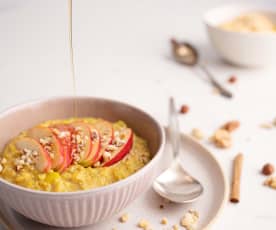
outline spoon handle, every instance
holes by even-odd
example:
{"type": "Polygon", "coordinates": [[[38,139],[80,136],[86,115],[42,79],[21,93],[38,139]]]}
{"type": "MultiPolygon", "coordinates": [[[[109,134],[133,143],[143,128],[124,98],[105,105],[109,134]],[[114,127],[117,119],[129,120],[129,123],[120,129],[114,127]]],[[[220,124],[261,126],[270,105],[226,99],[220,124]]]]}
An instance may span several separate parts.
{"type": "Polygon", "coordinates": [[[231,92],[226,89],[218,82],[207,68],[205,65],[201,64],[199,66],[201,69],[207,76],[214,87],[219,90],[219,93],[223,96],[228,98],[232,98],[233,96],[231,92]]]}
{"type": "Polygon", "coordinates": [[[179,153],[180,143],[180,138],[179,123],[175,104],[174,99],[173,97],[170,97],[169,102],[169,128],[168,126],[169,134],[169,138],[172,145],[172,149],[174,158],[176,158],[177,157],[179,153]]]}

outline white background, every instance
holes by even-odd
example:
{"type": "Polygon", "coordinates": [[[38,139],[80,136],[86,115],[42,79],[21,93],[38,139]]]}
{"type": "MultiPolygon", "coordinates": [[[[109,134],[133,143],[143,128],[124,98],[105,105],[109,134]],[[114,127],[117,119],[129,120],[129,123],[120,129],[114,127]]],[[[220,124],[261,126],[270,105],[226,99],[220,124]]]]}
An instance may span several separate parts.
{"type": "MultiPolygon", "coordinates": [[[[209,44],[202,21],[202,14],[208,9],[229,1],[215,0],[204,1],[196,0],[191,1],[185,0],[112,0],[74,0],[74,42],[76,63],[77,91],[79,95],[103,96],[129,102],[151,113],[165,125],[167,120],[167,100],[169,95],[174,95],[179,106],[183,103],[188,104],[191,109],[189,114],[180,117],[182,130],[188,133],[194,127],[202,129],[207,136],[225,121],[236,119],[241,120],[241,127],[234,135],[234,146],[229,150],[219,151],[206,142],[205,146],[211,149],[222,165],[228,178],[231,173],[231,159],[239,152],[245,153],[245,161],[242,185],[241,203],[237,205],[227,204],[222,214],[211,229],[217,230],[248,229],[276,229],[276,191],[266,188],[262,184],[264,178],[258,173],[264,162],[273,162],[276,166],[276,130],[262,130],[259,125],[276,117],[275,103],[276,93],[276,69],[245,69],[231,66],[221,61],[209,44]],[[204,81],[204,77],[195,70],[175,64],[170,57],[169,40],[172,36],[190,41],[199,47],[202,57],[207,60],[212,71],[220,81],[224,83],[235,93],[234,100],[227,100],[212,93],[212,88],[204,81]],[[238,77],[238,82],[234,85],[227,84],[227,79],[232,73],[238,77]]],[[[70,77],[67,14],[67,0],[55,0],[0,0],[0,111],[10,106],[33,99],[52,96],[72,94],[72,81],[70,77]]],[[[269,4],[276,4],[271,0],[269,4]]]]}

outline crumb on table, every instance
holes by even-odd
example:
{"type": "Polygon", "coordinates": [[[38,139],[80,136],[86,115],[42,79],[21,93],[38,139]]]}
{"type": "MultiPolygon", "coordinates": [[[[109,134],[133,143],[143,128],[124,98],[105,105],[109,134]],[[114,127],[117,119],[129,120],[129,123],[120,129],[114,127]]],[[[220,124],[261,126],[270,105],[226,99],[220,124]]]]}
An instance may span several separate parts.
{"type": "Polygon", "coordinates": [[[167,225],[168,223],[168,219],[165,217],[164,216],[161,220],[161,224],[163,225],[167,225]]]}
{"type": "Polygon", "coordinates": [[[219,148],[227,148],[231,147],[232,143],[232,139],[230,134],[227,130],[223,129],[217,129],[213,135],[210,140],[219,148]]]}
{"type": "Polygon", "coordinates": [[[127,214],[123,214],[120,218],[120,222],[123,223],[127,222],[129,218],[129,215],[127,214]]]}
{"type": "Polygon", "coordinates": [[[191,136],[198,140],[202,140],[204,138],[204,134],[203,133],[200,129],[194,128],[193,130],[192,128],[191,135],[191,136]]]}
{"type": "Polygon", "coordinates": [[[185,213],[183,217],[181,218],[180,225],[184,227],[188,230],[193,230],[194,228],[197,224],[199,219],[199,215],[197,211],[193,210],[189,210],[189,211],[185,213]]]}

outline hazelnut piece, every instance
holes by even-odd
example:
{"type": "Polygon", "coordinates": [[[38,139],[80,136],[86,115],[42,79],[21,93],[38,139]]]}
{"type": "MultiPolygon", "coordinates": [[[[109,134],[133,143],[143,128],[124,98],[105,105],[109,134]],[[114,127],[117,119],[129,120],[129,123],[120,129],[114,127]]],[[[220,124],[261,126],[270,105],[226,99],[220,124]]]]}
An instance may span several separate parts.
{"type": "Polygon", "coordinates": [[[264,165],[262,170],[262,174],[269,176],[270,175],[274,173],[274,166],[272,164],[268,163],[264,165]]]}
{"type": "Polygon", "coordinates": [[[190,109],[188,105],[182,105],[180,111],[180,113],[185,114],[189,112],[189,108],[190,109]]]}

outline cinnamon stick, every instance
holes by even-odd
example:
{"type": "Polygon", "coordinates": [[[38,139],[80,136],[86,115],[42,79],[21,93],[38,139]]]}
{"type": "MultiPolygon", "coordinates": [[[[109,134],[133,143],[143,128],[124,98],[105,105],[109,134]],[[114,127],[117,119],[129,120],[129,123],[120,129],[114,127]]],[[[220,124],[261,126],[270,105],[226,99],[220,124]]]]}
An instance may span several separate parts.
{"type": "Polygon", "coordinates": [[[233,203],[238,203],[240,200],[240,186],[242,170],[243,160],[243,154],[239,153],[235,158],[234,161],[233,170],[232,183],[231,188],[230,201],[233,203]]]}

